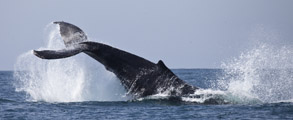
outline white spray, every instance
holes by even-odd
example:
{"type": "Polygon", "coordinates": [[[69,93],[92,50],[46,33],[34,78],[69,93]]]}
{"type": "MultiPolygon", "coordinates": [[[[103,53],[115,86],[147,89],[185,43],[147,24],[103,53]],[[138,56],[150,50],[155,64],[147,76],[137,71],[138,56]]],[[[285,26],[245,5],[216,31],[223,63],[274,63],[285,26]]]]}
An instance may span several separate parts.
{"type": "MultiPolygon", "coordinates": [[[[14,76],[16,80],[15,85],[17,91],[25,91],[28,95],[28,100],[36,101],[57,102],[69,102],[92,101],[124,101],[130,99],[124,94],[126,93],[123,87],[120,82],[113,73],[106,71],[103,65],[102,65],[90,57],[82,53],[75,56],[64,59],[52,60],[47,60],[41,59],[33,55],[31,50],[19,56],[15,65],[15,69],[14,76]]],[[[48,42],[46,47],[40,48],[41,49],[61,49],[66,48],[59,33],[59,27],[51,24],[47,27],[51,30],[50,31],[48,42]]]]}
{"type": "Polygon", "coordinates": [[[259,27],[254,33],[254,47],[251,49],[242,53],[239,57],[237,57],[230,61],[226,62],[222,64],[225,74],[222,79],[217,82],[216,88],[227,91],[227,93],[237,97],[242,100],[246,100],[254,98],[259,100],[263,102],[275,102],[282,101],[293,100],[293,46],[286,44],[281,43],[281,39],[280,41],[273,32],[269,32],[262,27],[259,27]]]}
{"type": "Polygon", "coordinates": [[[270,103],[275,102],[292,102],[293,100],[293,46],[279,39],[272,31],[268,30],[261,26],[258,26],[255,31],[253,31],[252,39],[253,47],[243,52],[237,57],[234,58],[229,61],[224,62],[221,66],[223,70],[223,75],[221,75],[217,81],[211,81],[211,89],[195,91],[195,95],[201,95],[204,97],[202,98],[183,99],[189,101],[195,101],[201,103],[206,100],[210,98],[205,96],[210,94],[213,99],[219,96],[223,98],[225,102],[231,103],[242,104],[270,103]]]}

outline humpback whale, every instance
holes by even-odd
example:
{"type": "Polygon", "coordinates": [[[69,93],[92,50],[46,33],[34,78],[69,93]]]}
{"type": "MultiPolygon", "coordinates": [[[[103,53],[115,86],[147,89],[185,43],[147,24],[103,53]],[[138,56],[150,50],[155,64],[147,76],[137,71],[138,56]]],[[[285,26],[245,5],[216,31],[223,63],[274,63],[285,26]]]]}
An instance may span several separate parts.
{"type": "Polygon", "coordinates": [[[198,88],[194,86],[188,84],[177,76],[164,64],[162,60],[159,60],[158,63],[154,63],[136,55],[102,43],[90,41],[87,38],[86,34],[78,27],[72,24],[65,22],[61,21],[54,22],[52,23],[59,25],[60,33],[66,47],[60,50],[33,50],[33,54],[40,58],[45,59],[59,59],[68,57],[73,56],[82,52],[88,55],[104,65],[107,70],[114,73],[121,82],[125,89],[136,98],[144,97],[160,93],[165,93],[171,96],[187,96],[194,93],[198,88]]]}

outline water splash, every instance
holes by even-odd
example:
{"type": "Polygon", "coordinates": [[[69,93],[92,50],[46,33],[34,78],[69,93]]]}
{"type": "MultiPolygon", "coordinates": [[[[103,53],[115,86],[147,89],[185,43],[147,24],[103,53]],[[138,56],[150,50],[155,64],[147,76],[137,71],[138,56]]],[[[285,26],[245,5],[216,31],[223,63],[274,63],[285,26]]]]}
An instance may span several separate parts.
{"type": "Polygon", "coordinates": [[[213,88],[218,89],[225,91],[228,96],[233,99],[234,98],[244,101],[259,100],[262,102],[268,103],[282,101],[292,101],[293,97],[293,91],[292,93],[293,85],[293,47],[288,40],[282,39],[278,31],[263,25],[257,25],[253,30],[251,34],[249,42],[251,47],[246,50],[242,52],[239,56],[234,58],[229,61],[224,62],[221,66],[223,70],[224,75],[221,76],[218,81],[213,83],[213,88]]]}
{"type": "MultiPolygon", "coordinates": [[[[35,101],[60,102],[68,102],[91,101],[124,101],[130,98],[124,94],[126,93],[120,82],[113,73],[106,71],[104,67],[93,59],[86,55],[82,53],[75,56],[64,59],[52,60],[45,60],[38,58],[32,54],[32,51],[29,51],[19,56],[15,65],[15,69],[14,76],[16,80],[15,85],[17,91],[25,91],[28,95],[28,100],[35,101]]],[[[38,48],[41,49],[59,49],[66,48],[59,33],[59,26],[50,24],[47,28],[50,32],[46,47],[38,48]]]]}
{"type": "Polygon", "coordinates": [[[264,102],[273,102],[293,99],[293,91],[292,93],[293,85],[293,47],[288,45],[277,46],[266,43],[259,43],[258,46],[248,51],[242,53],[239,57],[232,60],[228,62],[222,64],[225,74],[222,79],[217,82],[217,88],[227,91],[230,94],[238,97],[242,99],[258,99],[264,102]]]}

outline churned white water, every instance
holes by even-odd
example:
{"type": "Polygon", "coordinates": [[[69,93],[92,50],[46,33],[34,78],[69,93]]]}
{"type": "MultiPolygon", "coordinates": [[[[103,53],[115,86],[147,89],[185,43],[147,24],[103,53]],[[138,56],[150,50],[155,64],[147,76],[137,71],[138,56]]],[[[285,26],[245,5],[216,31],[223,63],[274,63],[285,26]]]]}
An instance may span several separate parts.
{"type": "Polygon", "coordinates": [[[276,32],[261,26],[254,30],[252,37],[253,42],[253,47],[244,51],[237,57],[235,57],[229,61],[224,62],[221,67],[223,68],[225,74],[216,82],[215,88],[227,91],[227,93],[237,97],[241,99],[249,99],[254,98],[259,100],[263,102],[274,102],[291,100],[292,102],[293,96],[293,46],[289,44],[290,42],[283,40],[277,36],[276,32]]]}
{"type": "Polygon", "coordinates": [[[246,98],[256,98],[264,102],[273,102],[293,99],[293,63],[293,47],[284,45],[282,46],[276,46],[264,43],[262,43],[257,47],[250,50],[242,53],[239,57],[234,59],[229,62],[222,65],[225,71],[225,75],[222,80],[219,81],[219,87],[229,92],[234,95],[240,96],[246,98]]]}
{"type": "Polygon", "coordinates": [[[189,98],[185,100],[189,101],[196,101],[201,103],[210,97],[205,95],[210,94],[214,96],[219,96],[223,97],[225,102],[234,103],[270,103],[286,101],[287,102],[293,100],[293,46],[281,40],[277,37],[272,32],[260,27],[255,30],[253,34],[253,43],[252,47],[244,51],[242,51],[240,55],[222,63],[221,68],[223,72],[216,81],[211,81],[211,89],[196,91],[195,94],[202,94],[205,96],[202,98],[189,98]]]}
{"type": "MultiPolygon", "coordinates": [[[[90,57],[82,53],[78,54],[78,55],[63,59],[49,60],[41,59],[32,54],[32,50],[24,53],[19,56],[15,65],[15,70],[14,76],[16,79],[15,86],[17,91],[22,91],[27,92],[28,100],[35,101],[58,102],[68,102],[91,101],[124,101],[130,99],[126,96],[126,92],[120,82],[113,73],[107,71],[104,66],[99,63],[90,57]]],[[[46,49],[53,50],[66,48],[59,33],[59,26],[50,24],[47,28],[50,34],[45,46],[38,49],[46,49]]]]}

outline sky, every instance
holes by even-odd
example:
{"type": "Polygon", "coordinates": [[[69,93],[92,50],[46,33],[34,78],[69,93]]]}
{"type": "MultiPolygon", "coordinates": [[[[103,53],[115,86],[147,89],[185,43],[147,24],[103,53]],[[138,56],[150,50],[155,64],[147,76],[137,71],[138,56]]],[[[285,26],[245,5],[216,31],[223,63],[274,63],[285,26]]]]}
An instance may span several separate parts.
{"type": "Polygon", "coordinates": [[[286,44],[293,44],[293,0],[0,0],[0,13],[1,17],[0,22],[0,70],[12,70],[18,56],[32,49],[37,49],[42,46],[46,46],[46,37],[49,33],[45,32],[46,25],[54,21],[65,21],[78,26],[87,34],[90,39],[103,42],[143,57],[155,63],[162,59],[166,65],[171,68],[219,68],[222,62],[237,56],[254,43],[253,39],[256,34],[268,34],[273,36],[277,36],[277,42],[282,42],[286,44]]]}

